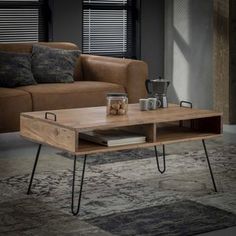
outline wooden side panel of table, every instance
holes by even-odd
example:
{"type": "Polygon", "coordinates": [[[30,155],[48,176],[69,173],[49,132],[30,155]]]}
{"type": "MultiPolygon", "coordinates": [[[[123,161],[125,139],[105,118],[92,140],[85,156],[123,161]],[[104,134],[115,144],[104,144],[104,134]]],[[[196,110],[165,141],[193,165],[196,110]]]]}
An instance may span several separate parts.
{"type": "Polygon", "coordinates": [[[129,111],[127,116],[107,117],[105,111],[105,107],[84,108],[50,111],[56,115],[58,121],[53,121],[45,118],[45,111],[25,113],[21,114],[21,135],[26,138],[36,142],[49,145],[78,155],[131,149],[178,142],[204,139],[216,137],[220,136],[222,132],[222,114],[212,111],[184,108],[176,105],[172,105],[168,108],[144,112],[140,111],[138,104],[129,104],[129,111]],[[79,139],[79,133],[90,130],[99,129],[110,129],[112,128],[127,129],[131,131],[145,135],[148,142],[140,144],[125,145],[114,147],[108,147],[85,141],[79,139]]]}
{"type": "Polygon", "coordinates": [[[22,115],[21,117],[20,124],[20,132],[23,137],[32,141],[52,146],[61,149],[71,152],[76,152],[78,149],[78,134],[75,130],[59,126],[56,122],[52,123],[45,122],[45,120],[35,119],[34,118],[22,115]]]}

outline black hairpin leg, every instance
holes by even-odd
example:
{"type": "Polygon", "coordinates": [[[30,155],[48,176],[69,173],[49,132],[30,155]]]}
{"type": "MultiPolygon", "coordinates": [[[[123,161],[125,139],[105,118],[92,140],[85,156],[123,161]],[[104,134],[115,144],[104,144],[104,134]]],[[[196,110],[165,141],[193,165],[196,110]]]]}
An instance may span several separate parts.
{"type": "Polygon", "coordinates": [[[83,183],[85,170],[86,162],[87,155],[84,156],[83,168],[82,173],[80,185],[80,189],[78,203],[77,208],[78,209],[74,210],[74,192],[75,186],[74,188],[75,183],[75,179],[76,165],[76,161],[77,157],[75,154],[74,159],[73,173],[72,190],[72,195],[71,210],[73,215],[78,215],[80,209],[80,205],[82,193],[83,183]]]}
{"type": "Polygon", "coordinates": [[[215,192],[217,192],[217,190],[213,174],[211,167],[211,166],[208,155],[205,143],[205,142],[204,138],[202,141],[205,152],[206,157],[210,173],[211,177],[215,192]]]}
{"type": "Polygon", "coordinates": [[[163,170],[160,169],[159,161],[158,157],[157,150],[156,146],[154,146],[155,150],[156,159],[158,171],[162,174],[166,171],[166,167],[165,156],[165,145],[161,145],[163,146],[163,170]]]}
{"type": "Polygon", "coordinates": [[[35,160],[31,176],[30,181],[28,188],[27,194],[29,195],[31,193],[30,189],[31,191],[31,187],[34,176],[35,171],[37,164],[41,149],[42,144],[39,144],[35,160]]]}

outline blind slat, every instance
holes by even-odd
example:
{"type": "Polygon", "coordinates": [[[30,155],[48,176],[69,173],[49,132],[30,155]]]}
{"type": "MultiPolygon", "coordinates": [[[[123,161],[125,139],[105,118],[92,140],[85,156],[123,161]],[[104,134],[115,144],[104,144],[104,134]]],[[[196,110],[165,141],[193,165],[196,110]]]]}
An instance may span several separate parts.
{"type": "Polygon", "coordinates": [[[117,56],[129,56],[128,54],[129,50],[128,46],[132,45],[128,42],[132,38],[127,36],[133,35],[127,32],[133,31],[133,27],[132,18],[128,16],[130,9],[126,7],[128,3],[128,0],[83,0],[84,7],[83,10],[83,52],[86,53],[93,54],[106,55],[110,54],[112,55],[117,54],[117,56]],[[125,7],[116,9],[113,8],[114,4],[118,4],[125,7]],[[102,8],[104,5],[104,9],[102,8]]]}
{"type": "Polygon", "coordinates": [[[47,40],[47,28],[45,14],[44,10],[45,8],[46,1],[42,0],[26,0],[10,1],[0,0],[0,42],[25,42],[27,38],[27,40],[32,42],[45,41],[47,40]]]}

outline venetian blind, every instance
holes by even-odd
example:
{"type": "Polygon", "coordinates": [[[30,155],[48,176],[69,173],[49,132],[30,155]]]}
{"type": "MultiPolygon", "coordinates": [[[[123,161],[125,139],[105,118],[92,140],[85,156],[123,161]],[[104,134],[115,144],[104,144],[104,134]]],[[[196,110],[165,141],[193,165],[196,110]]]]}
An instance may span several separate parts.
{"type": "Polygon", "coordinates": [[[122,57],[134,57],[135,51],[135,41],[133,36],[135,32],[133,12],[134,6],[134,1],[126,0],[83,0],[83,52],[90,54],[106,55],[122,57]]]}
{"type": "Polygon", "coordinates": [[[0,0],[0,42],[14,43],[15,42],[30,42],[47,41],[47,29],[46,8],[46,1],[42,0],[24,0],[12,1],[0,0]]]}

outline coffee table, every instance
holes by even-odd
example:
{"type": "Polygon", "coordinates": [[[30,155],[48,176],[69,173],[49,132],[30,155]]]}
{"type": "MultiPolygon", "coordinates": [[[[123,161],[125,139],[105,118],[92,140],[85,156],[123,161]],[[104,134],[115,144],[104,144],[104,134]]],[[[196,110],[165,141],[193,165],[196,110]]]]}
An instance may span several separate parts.
{"type": "Polygon", "coordinates": [[[27,194],[31,194],[31,187],[42,145],[48,145],[68,152],[74,155],[73,172],[71,210],[73,215],[78,215],[80,207],[87,155],[91,154],[139,148],[154,147],[158,171],[163,174],[166,170],[165,151],[165,145],[183,141],[202,140],[203,145],[213,185],[215,192],[217,190],[207,151],[205,143],[205,139],[219,137],[222,133],[222,113],[206,110],[192,109],[192,104],[188,102],[182,101],[180,105],[170,104],[168,108],[162,108],[151,111],[139,111],[139,104],[129,104],[128,114],[124,116],[106,116],[106,107],[96,107],[33,112],[22,113],[20,121],[21,125],[20,132],[21,136],[39,144],[28,188],[27,194]],[[140,144],[124,145],[112,147],[108,147],[86,141],[80,139],[80,133],[98,129],[110,129],[112,128],[123,129],[146,135],[147,142],[140,144]],[[75,191],[75,182],[76,160],[79,155],[84,155],[82,174],[80,184],[80,189],[77,206],[74,205],[75,191]],[[157,152],[157,145],[162,145],[163,151],[163,168],[160,167],[159,158],[157,152]]]}

